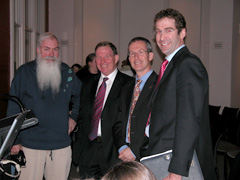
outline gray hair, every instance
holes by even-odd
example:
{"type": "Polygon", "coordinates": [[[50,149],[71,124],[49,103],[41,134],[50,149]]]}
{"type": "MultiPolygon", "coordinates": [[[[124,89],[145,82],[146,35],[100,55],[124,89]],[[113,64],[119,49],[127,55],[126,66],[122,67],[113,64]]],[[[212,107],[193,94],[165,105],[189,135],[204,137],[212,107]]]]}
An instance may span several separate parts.
{"type": "Polygon", "coordinates": [[[59,41],[57,37],[53,34],[49,32],[46,32],[40,35],[37,43],[37,47],[40,48],[42,44],[42,41],[46,39],[53,39],[51,40],[55,39],[58,43],[59,45],[59,41]]]}
{"type": "MultiPolygon", "coordinates": [[[[129,48],[129,47],[133,42],[140,41],[145,42],[147,48],[148,54],[150,52],[154,52],[152,50],[152,46],[149,40],[143,37],[136,37],[134,38],[129,42],[128,47],[129,48]]],[[[129,53],[129,49],[128,50],[128,55],[129,53]]]]}

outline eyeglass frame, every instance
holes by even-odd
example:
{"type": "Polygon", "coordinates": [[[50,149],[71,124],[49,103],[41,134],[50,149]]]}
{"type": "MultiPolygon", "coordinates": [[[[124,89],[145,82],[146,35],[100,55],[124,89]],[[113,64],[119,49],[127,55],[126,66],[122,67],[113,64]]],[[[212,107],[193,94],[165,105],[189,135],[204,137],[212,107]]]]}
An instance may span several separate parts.
{"type": "Polygon", "coordinates": [[[128,56],[129,54],[129,57],[135,57],[137,53],[138,56],[143,56],[145,52],[150,52],[147,50],[139,50],[136,52],[129,52],[128,56]]]}
{"type": "Polygon", "coordinates": [[[174,31],[174,30],[178,30],[177,29],[171,28],[166,28],[162,30],[155,29],[157,30],[154,31],[155,35],[161,34],[160,35],[164,33],[168,34],[174,31]]]}

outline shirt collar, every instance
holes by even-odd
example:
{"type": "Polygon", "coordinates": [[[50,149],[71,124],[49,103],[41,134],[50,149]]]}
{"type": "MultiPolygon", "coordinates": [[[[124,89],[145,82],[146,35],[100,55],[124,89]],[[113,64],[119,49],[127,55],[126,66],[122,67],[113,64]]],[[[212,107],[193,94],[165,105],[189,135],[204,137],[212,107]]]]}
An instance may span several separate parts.
{"type": "Polygon", "coordinates": [[[112,72],[112,73],[107,76],[106,76],[101,73],[100,81],[104,80],[103,79],[103,78],[108,77],[110,81],[112,81],[113,82],[116,76],[118,71],[117,68],[112,72]]]}
{"type": "Polygon", "coordinates": [[[149,71],[140,78],[136,77],[138,76],[136,75],[135,85],[137,81],[139,79],[141,79],[142,82],[140,83],[145,83],[151,74],[152,74],[153,70],[152,69],[149,71]]]}
{"type": "Polygon", "coordinates": [[[165,57],[165,59],[169,61],[170,62],[174,56],[179,50],[185,46],[185,44],[182,45],[178,48],[171,54],[165,57]]]}

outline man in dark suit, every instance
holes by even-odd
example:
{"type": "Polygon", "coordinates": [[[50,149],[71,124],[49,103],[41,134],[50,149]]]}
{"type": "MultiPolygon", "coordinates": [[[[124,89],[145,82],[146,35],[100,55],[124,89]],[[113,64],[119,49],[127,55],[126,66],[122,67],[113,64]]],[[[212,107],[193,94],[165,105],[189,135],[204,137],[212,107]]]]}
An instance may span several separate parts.
{"type": "Polygon", "coordinates": [[[135,82],[131,81],[122,89],[121,98],[119,109],[119,113],[113,130],[114,136],[114,142],[119,152],[119,159],[125,161],[140,160],[140,148],[143,144],[145,129],[149,112],[148,106],[148,102],[157,79],[157,75],[151,68],[151,66],[154,54],[153,55],[151,43],[145,38],[141,37],[135,37],[129,42],[128,49],[129,59],[131,66],[136,72],[136,77],[135,82]],[[136,87],[139,80],[141,80],[140,85],[140,94],[136,102],[135,107],[131,107],[135,96],[134,92],[136,87]]]}
{"type": "Polygon", "coordinates": [[[169,174],[164,180],[173,180],[188,176],[191,165],[194,152],[196,152],[204,179],[215,179],[213,164],[213,160],[211,139],[208,108],[209,104],[209,92],[208,75],[200,59],[189,52],[188,48],[183,44],[186,36],[186,23],[184,17],[177,11],[173,9],[167,9],[161,11],[155,15],[154,23],[155,23],[156,42],[161,51],[166,57],[167,67],[159,83],[153,93],[149,103],[151,110],[150,126],[149,131],[146,128],[146,133],[149,137],[148,142],[148,146],[145,152],[141,152],[145,155],[152,155],[164,152],[168,150],[173,150],[171,160],[168,168],[169,174]]]}
{"type": "Polygon", "coordinates": [[[95,76],[89,79],[88,82],[83,84],[81,99],[82,106],[80,107],[79,128],[77,138],[77,142],[75,142],[73,149],[73,161],[79,165],[79,173],[82,178],[93,177],[97,179],[101,178],[112,165],[118,161],[118,154],[113,144],[112,127],[117,114],[117,109],[119,104],[121,88],[128,82],[134,79],[122,73],[117,69],[117,65],[119,58],[116,47],[111,42],[99,42],[95,48],[96,62],[97,66],[101,74],[95,76]],[[100,105],[99,93],[101,88],[103,104],[100,105]],[[104,93],[103,93],[101,84],[104,84],[105,88],[104,93]],[[99,121],[94,124],[95,119],[99,121]],[[95,110],[101,106],[100,110],[95,110]],[[99,118],[95,118],[99,115],[99,118]]]}

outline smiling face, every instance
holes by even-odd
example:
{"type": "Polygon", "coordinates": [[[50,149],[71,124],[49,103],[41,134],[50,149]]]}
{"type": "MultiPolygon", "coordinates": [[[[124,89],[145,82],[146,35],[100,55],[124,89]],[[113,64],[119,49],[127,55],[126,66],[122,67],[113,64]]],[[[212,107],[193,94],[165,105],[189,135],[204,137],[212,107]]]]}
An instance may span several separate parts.
{"type": "Polygon", "coordinates": [[[119,59],[119,56],[114,54],[112,50],[109,46],[101,46],[97,48],[95,53],[96,55],[96,61],[97,67],[102,74],[103,72],[103,75],[107,76],[113,72],[117,67],[117,63],[119,59]]]}
{"type": "Polygon", "coordinates": [[[153,52],[148,52],[147,49],[146,43],[143,41],[134,41],[136,42],[132,42],[129,46],[129,60],[133,69],[136,71],[138,78],[139,78],[145,74],[149,71],[151,70],[151,62],[153,59],[153,52]]]}
{"type": "Polygon", "coordinates": [[[157,20],[156,25],[155,23],[156,37],[156,41],[158,46],[162,52],[164,54],[167,56],[174,52],[177,48],[184,44],[184,38],[186,35],[186,30],[184,27],[178,34],[178,30],[176,28],[175,24],[175,20],[171,18],[165,17],[164,18],[157,20]]]}

